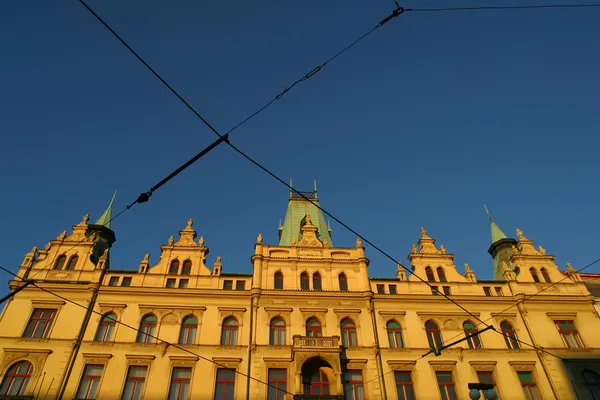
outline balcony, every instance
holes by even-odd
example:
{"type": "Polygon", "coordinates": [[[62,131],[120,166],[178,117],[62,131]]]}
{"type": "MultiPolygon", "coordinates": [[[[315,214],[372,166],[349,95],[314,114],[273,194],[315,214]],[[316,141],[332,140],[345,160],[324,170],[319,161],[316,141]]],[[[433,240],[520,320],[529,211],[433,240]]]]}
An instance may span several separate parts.
{"type": "Polygon", "coordinates": [[[298,335],[294,335],[293,340],[293,347],[296,349],[320,349],[324,348],[329,349],[334,349],[339,348],[339,336],[316,337],[302,336],[298,335]]]}
{"type": "Polygon", "coordinates": [[[294,395],[293,399],[296,400],[344,400],[344,395],[311,395],[297,394],[299,395],[294,395]]]}

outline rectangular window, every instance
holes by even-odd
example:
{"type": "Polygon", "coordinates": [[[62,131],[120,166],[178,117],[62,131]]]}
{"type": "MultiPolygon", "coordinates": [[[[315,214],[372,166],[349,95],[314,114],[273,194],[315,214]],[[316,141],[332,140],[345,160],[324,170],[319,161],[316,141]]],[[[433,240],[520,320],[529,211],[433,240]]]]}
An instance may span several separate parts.
{"type": "Polygon", "coordinates": [[[122,287],[129,287],[131,284],[132,278],[130,277],[123,277],[121,284],[122,287]]]}
{"type": "Polygon", "coordinates": [[[270,386],[268,388],[268,396],[267,400],[285,400],[287,388],[287,369],[282,369],[268,368],[268,382],[270,386]]]}
{"type": "Polygon", "coordinates": [[[111,277],[109,281],[109,286],[118,286],[119,278],[120,277],[111,277]]]}
{"type": "Polygon", "coordinates": [[[234,400],[235,375],[235,371],[233,369],[223,368],[217,368],[217,374],[214,400],[234,400]]]}
{"type": "Polygon", "coordinates": [[[384,294],[385,292],[384,285],[378,284],[379,285],[376,285],[378,295],[379,294],[384,294]]]}
{"type": "Polygon", "coordinates": [[[142,398],[145,383],[147,372],[147,366],[129,366],[126,381],[121,400],[141,400],[142,398]]]}
{"type": "Polygon", "coordinates": [[[394,374],[398,396],[398,400],[415,400],[414,390],[410,371],[395,371],[394,374]]]}
{"type": "Polygon", "coordinates": [[[176,279],[172,278],[168,278],[170,279],[167,279],[166,286],[168,288],[174,288],[176,283],[176,279]]]}
{"type": "MultiPolygon", "coordinates": [[[[477,374],[479,382],[482,383],[492,384],[494,385],[494,389],[498,394],[498,389],[496,388],[496,384],[494,380],[493,373],[492,371],[477,371],[477,374]]],[[[484,391],[481,391],[481,398],[485,398],[485,396],[484,391]]]]}
{"type": "Polygon", "coordinates": [[[536,386],[536,383],[533,376],[532,372],[517,372],[520,382],[524,392],[525,398],[528,400],[542,400],[536,386]]]}
{"type": "Polygon", "coordinates": [[[484,292],[486,296],[492,296],[492,292],[490,287],[483,287],[484,292]]]}
{"type": "Polygon", "coordinates": [[[557,327],[565,345],[569,348],[583,348],[584,346],[580,338],[577,330],[572,320],[570,321],[562,320],[560,321],[554,321],[557,327]]]}
{"type": "Polygon", "coordinates": [[[169,391],[168,400],[187,400],[189,395],[189,391],[191,379],[192,368],[188,367],[174,367],[173,369],[171,381],[169,391]]]}
{"type": "Polygon", "coordinates": [[[232,290],[233,288],[233,281],[231,280],[225,280],[223,284],[223,289],[228,290],[232,290]]]}
{"type": "Polygon", "coordinates": [[[179,282],[179,288],[188,288],[188,284],[189,280],[187,279],[180,279],[179,282]]]}
{"type": "Polygon", "coordinates": [[[392,294],[396,294],[397,292],[397,286],[395,285],[389,285],[389,293],[392,294]]]}
{"type": "Polygon", "coordinates": [[[76,396],[76,399],[96,399],[98,394],[99,386],[103,370],[103,365],[98,365],[86,364],[83,373],[76,396]]]}
{"type": "Polygon", "coordinates": [[[433,295],[439,295],[439,290],[438,286],[431,286],[431,291],[433,295]]]}
{"type": "Polygon", "coordinates": [[[236,281],[236,290],[245,290],[245,281],[236,281]]]}
{"type": "Polygon", "coordinates": [[[451,290],[449,286],[443,286],[443,290],[445,295],[447,296],[451,295],[451,290]]]}
{"type": "Polygon", "coordinates": [[[363,381],[362,376],[362,371],[358,370],[350,370],[345,373],[345,382],[346,400],[365,400],[365,393],[363,381]]]}
{"type": "Polygon", "coordinates": [[[29,321],[24,332],[23,337],[34,338],[46,338],[48,335],[53,322],[56,315],[57,310],[53,309],[38,309],[34,309],[29,321]]]}
{"type": "Polygon", "coordinates": [[[497,296],[504,296],[503,291],[501,287],[495,287],[495,291],[497,296]]]}
{"type": "Polygon", "coordinates": [[[453,380],[452,371],[437,371],[436,376],[438,383],[440,394],[442,400],[456,400],[458,399],[456,394],[455,385],[453,380]]]}

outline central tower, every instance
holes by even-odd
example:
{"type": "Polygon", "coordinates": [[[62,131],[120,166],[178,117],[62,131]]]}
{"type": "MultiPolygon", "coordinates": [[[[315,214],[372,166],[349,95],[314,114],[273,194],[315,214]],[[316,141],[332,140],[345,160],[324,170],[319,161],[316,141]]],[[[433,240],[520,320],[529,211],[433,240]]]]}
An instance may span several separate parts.
{"type": "Polygon", "coordinates": [[[323,213],[319,208],[319,204],[317,192],[316,182],[315,180],[313,192],[298,192],[290,190],[287,210],[283,225],[279,225],[279,246],[291,246],[298,242],[301,238],[301,227],[306,223],[306,216],[310,216],[310,221],[317,229],[316,236],[322,242],[328,243],[333,246],[331,238],[331,228],[326,225],[325,219],[323,213]]]}

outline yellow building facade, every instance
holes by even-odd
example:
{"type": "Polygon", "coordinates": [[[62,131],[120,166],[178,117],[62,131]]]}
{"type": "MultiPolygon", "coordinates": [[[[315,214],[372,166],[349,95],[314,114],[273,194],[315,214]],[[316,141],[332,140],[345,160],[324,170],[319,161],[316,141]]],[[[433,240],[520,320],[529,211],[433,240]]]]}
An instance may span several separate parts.
{"type": "Polygon", "coordinates": [[[68,233],[64,232],[45,246],[27,253],[9,287],[16,293],[5,303],[0,320],[0,399],[371,399],[469,399],[468,383],[492,381],[501,399],[600,399],[600,320],[585,282],[570,265],[561,273],[553,258],[517,229],[517,239],[507,237],[491,219],[494,280],[478,281],[468,265],[457,269],[453,256],[424,230],[408,256],[410,274],[399,264],[394,278],[369,277],[369,263],[361,239],[346,247],[333,246],[332,233],[318,207],[317,192],[290,193],[285,221],[279,229],[279,244],[266,244],[259,233],[251,259],[251,273],[228,273],[225,255],[215,257],[208,267],[209,250],[202,235],[210,238],[209,232],[195,232],[191,218],[176,238],[172,237],[162,246],[157,261],[144,256],[137,270],[111,269],[110,249],[116,237],[110,227],[110,209],[93,225],[87,216],[68,233]]]}

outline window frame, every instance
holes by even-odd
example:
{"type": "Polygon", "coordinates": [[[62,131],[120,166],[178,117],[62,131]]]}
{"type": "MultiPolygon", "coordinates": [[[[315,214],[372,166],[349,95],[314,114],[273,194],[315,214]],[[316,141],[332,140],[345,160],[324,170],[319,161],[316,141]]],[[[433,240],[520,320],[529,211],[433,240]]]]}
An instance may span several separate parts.
{"type": "Polygon", "coordinates": [[[219,383],[224,384],[224,390],[223,394],[224,394],[223,400],[235,399],[236,381],[236,369],[232,368],[217,368],[215,373],[214,400],[218,400],[217,395],[217,390],[219,383]],[[233,379],[219,378],[220,371],[231,371],[233,379]],[[228,387],[231,383],[232,386],[231,397],[228,396],[228,387]]]}
{"type": "Polygon", "coordinates": [[[548,270],[544,267],[543,266],[540,270],[540,272],[545,283],[552,283],[552,281],[548,273],[548,270]]]}
{"type": "Polygon", "coordinates": [[[600,375],[594,371],[587,369],[582,370],[580,375],[583,380],[583,384],[586,388],[591,399],[596,400],[600,400],[600,375]],[[588,381],[587,374],[591,375],[593,380],[592,382],[588,381]]]}
{"type": "Polygon", "coordinates": [[[402,327],[398,321],[394,319],[391,319],[386,322],[386,330],[388,338],[389,348],[404,348],[404,344],[402,334],[402,327]],[[396,327],[390,327],[390,324],[394,323],[398,326],[396,327]]]}
{"type": "Polygon", "coordinates": [[[443,339],[439,325],[433,320],[427,320],[424,325],[429,345],[431,349],[437,349],[443,346],[443,339]],[[426,325],[431,324],[435,325],[435,328],[429,327],[426,325]],[[439,344],[437,343],[439,340],[439,344]]]}
{"type": "Polygon", "coordinates": [[[394,380],[398,397],[400,399],[399,387],[402,387],[403,397],[406,400],[416,400],[414,389],[414,384],[412,380],[412,371],[400,370],[394,370],[394,380]],[[398,377],[399,374],[408,374],[409,381],[400,381],[398,377]],[[410,386],[410,391],[406,389],[410,386]]]}
{"type": "Polygon", "coordinates": [[[567,348],[586,348],[582,340],[574,323],[574,320],[555,320],[554,323],[557,328],[563,342],[567,348]],[[559,324],[564,323],[572,326],[572,329],[564,330],[559,324]],[[575,346],[572,346],[568,339],[570,338],[575,344],[575,346]]]}
{"type": "MultiPolygon", "coordinates": [[[[468,320],[463,323],[463,330],[466,337],[470,335],[478,334],[479,332],[475,324],[468,320]],[[473,327],[466,327],[467,324],[473,327]]],[[[479,334],[475,336],[469,337],[466,339],[470,349],[482,349],[483,345],[479,334]]]]}
{"type": "Polygon", "coordinates": [[[246,280],[236,280],[235,285],[235,290],[246,290],[245,287],[246,280]]]}
{"type": "Polygon", "coordinates": [[[486,297],[492,297],[493,295],[491,289],[492,288],[488,286],[484,286],[483,289],[484,293],[486,297]]]}
{"type": "Polygon", "coordinates": [[[340,291],[348,291],[348,280],[346,274],[342,272],[343,273],[338,274],[338,283],[340,291]]]}
{"type": "Polygon", "coordinates": [[[428,267],[425,267],[425,270],[427,282],[436,282],[434,273],[430,266],[426,266],[428,267]]]}
{"type": "Polygon", "coordinates": [[[274,288],[275,289],[279,290],[283,289],[284,279],[283,273],[279,270],[275,272],[273,276],[274,288]]]}
{"type": "Polygon", "coordinates": [[[323,334],[321,321],[317,318],[313,316],[308,318],[305,323],[306,328],[306,332],[305,332],[307,337],[322,337],[323,334]],[[316,321],[316,325],[310,325],[308,324],[312,321],[316,321]],[[314,335],[314,333],[318,333],[318,335],[314,335]],[[311,334],[308,334],[310,330],[311,334]]]}
{"type": "Polygon", "coordinates": [[[145,384],[148,376],[149,365],[136,365],[128,364],[125,379],[121,396],[121,400],[139,400],[143,399],[146,386],[145,384]],[[131,368],[137,368],[145,370],[145,374],[143,378],[138,377],[130,376],[131,368]],[[125,398],[125,394],[127,389],[130,382],[133,382],[133,388],[131,391],[131,395],[129,398],[125,398]],[[141,391],[141,395],[138,399],[135,396],[140,380],[142,387],[141,391]]]}
{"type": "Polygon", "coordinates": [[[385,294],[385,285],[383,284],[376,284],[376,288],[377,294],[385,294]]]}
{"type": "Polygon", "coordinates": [[[307,272],[305,271],[303,271],[300,275],[300,289],[303,291],[309,291],[310,289],[310,278],[307,272]]]}
{"type": "MultiPolygon", "coordinates": [[[[475,371],[477,376],[478,382],[482,383],[494,384],[493,391],[494,389],[498,396],[498,399],[502,399],[501,398],[497,383],[495,379],[495,375],[494,370],[488,369],[485,369],[481,370],[477,370],[475,371]],[[487,373],[491,374],[491,381],[485,381],[485,382],[481,380],[480,374],[487,374],[487,373]]],[[[482,398],[486,398],[483,391],[484,390],[480,391],[482,398]]]]}
{"type": "Polygon", "coordinates": [[[132,277],[128,276],[124,276],[121,281],[121,287],[131,287],[132,277]]]}
{"type": "Polygon", "coordinates": [[[21,337],[26,338],[45,339],[49,337],[58,313],[58,309],[48,308],[33,308],[32,312],[27,323],[24,331],[21,337]],[[45,325],[42,332],[41,336],[34,336],[40,321],[45,321],[45,325]],[[46,318],[42,317],[44,312],[51,312],[51,317],[46,318]],[[40,312],[40,317],[36,316],[36,312],[40,312]]]}
{"type": "Polygon", "coordinates": [[[313,290],[318,291],[322,291],[322,281],[321,274],[317,271],[315,272],[314,272],[312,276],[313,280],[313,290]]]}
{"type": "Polygon", "coordinates": [[[90,400],[97,399],[101,388],[102,378],[104,375],[104,370],[106,365],[101,363],[85,363],[82,371],[81,375],[75,394],[74,399],[79,400],[90,400]],[[86,375],[86,371],[88,367],[101,367],[100,375],[86,375]],[[85,397],[80,397],[80,392],[82,389],[86,379],[90,379],[87,383],[87,387],[85,397]],[[93,383],[97,377],[97,383],[96,390],[93,396],[90,398],[90,391],[93,387],[93,383]]]}
{"type": "Polygon", "coordinates": [[[0,396],[24,396],[27,390],[27,387],[33,374],[33,364],[28,360],[19,360],[12,363],[7,369],[0,383],[0,390],[4,387],[4,391],[0,392],[0,396]],[[16,382],[18,382],[19,386],[17,392],[13,394],[10,394],[10,390],[16,382]],[[26,365],[27,363],[26,369],[24,373],[19,373],[20,365],[26,365]]]}
{"type": "Polygon", "coordinates": [[[223,290],[233,290],[233,280],[224,280],[223,283],[223,290]]]}
{"type": "Polygon", "coordinates": [[[522,389],[527,400],[534,400],[542,398],[539,391],[537,387],[537,382],[533,370],[528,371],[516,371],[519,382],[522,389]],[[531,376],[532,382],[523,382],[521,379],[521,374],[528,374],[531,376]],[[531,387],[533,387],[537,395],[537,396],[533,395],[532,392],[531,387]]]}
{"type": "Polygon", "coordinates": [[[280,316],[275,316],[277,317],[272,318],[269,325],[269,345],[276,346],[286,346],[286,341],[287,325],[284,319],[280,316]]]}
{"type": "Polygon", "coordinates": [[[78,261],[79,263],[79,256],[76,254],[70,257],[64,268],[66,270],[75,270],[75,266],[76,268],[78,261]]]}
{"type": "Polygon", "coordinates": [[[177,283],[177,279],[175,278],[167,278],[165,286],[167,288],[175,288],[177,283]]]}
{"type": "Polygon", "coordinates": [[[268,368],[267,370],[268,384],[275,387],[275,394],[274,399],[271,391],[272,387],[267,387],[267,400],[285,400],[287,392],[287,368],[268,368]],[[271,372],[283,372],[284,378],[275,378],[271,376],[271,372]],[[283,385],[283,387],[279,386],[283,385]]]}
{"type": "Polygon", "coordinates": [[[168,275],[179,275],[180,269],[180,263],[178,259],[176,258],[170,262],[168,271],[168,275]],[[175,268],[175,272],[173,272],[174,270],[175,268]]]}
{"type": "Polygon", "coordinates": [[[363,370],[359,369],[349,369],[344,372],[343,376],[344,380],[344,387],[346,394],[346,400],[365,400],[365,385],[363,373],[363,370]],[[353,379],[349,379],[348,375],[353,374],[351,373],[360,374],[360,381],[353,379]],[[351,389],[347,388],[351,384],[351,389]]]}
{"type": "Polygon", "coordinates": [[[221,346],[236,346],[238,342],[239,338],[239,330],[240,324],[238,320],[233,316],[228,316],[222,320],[221,334],[220,343],[221,346]],[[235,331],[235,336],[231,334],[235,331]],[[232,340],[232,337],[235,337],[235,340],[232,340]],[[231,323],[235,321],[235,324],[231,323]]]}
{"type": "Polygon", "coordinates": [[[179,279],[178,284],[178,288],[181,289],[187,289],[189,285],[189,279],[185,278],[181,278],[183,279],[179,279]]]}
{"type": "Polygon", "coordinates": [[[501,332],[503,334],[507,348],[513,350],[511,349],[519,350],[520,347],[516,331],[513,324],[506,320],[500,322],[501,332]],[[507,324],[511,329],[507,329],[501,325],[507,324]]]}
{"type": "Polygon", "coordinates": [[[158,328],[158,319],[156,315],[152,313],[147,313],[149,314],[144,314],[140,320],[138,334],[136,338],[136,343],[143,344],[151,344],[155,343],[156,339],[156,332],[158,328]],[[155,321],[145,321],[148,317],[153,317],[155,321]]]}
{"type": "Polygon", "coordinates": [[[451,291],[451,287],[449,286],[444,286],[442,287],[444,295],[448,296],[452,295],[451,291]]]}
{"type": "Polygon", "coordinates": [[[181,269],[181,273],[179,274],[183,276],[187,276],[191,275],[192,263],[190,259],[186,259],[182,264],[181,269]]]}
{"type": "Polygon", "coordinates": [[[109,278],[108,286],[119,286],[119,283],[120,277],[116,276],[113,276],[109,278]],[[113,283],[114,281],[114,285],[113,283]]]}
{"type": "Polygon", "coordinates": [[[530,273],[534,282],[537,283],[541,283],[541,281],[538,274],[536,269],[534,267],[530,267],[529,270],[530,273]]]}
{"type": "Polygon", "coordinates": [[[436,268],[436,272],[438,276],[438,281],[441,282],[448,282],[446,277],[445,270],[443,269],[444,268],[440,266],[436,268]]]}
{"type": "Polygon", "coordinates": [[[340,322],[340,327],[342,343],[342,347],[354,347],[358,346],[358,339],[357,328],[355,323],[353,319],[349,317],[344,317],[340,322]]]}
{"type": "Polygon", "coordinates": [[[394,284],[391,284],[388,286],[389,294],[397,294],[397,285],[394,284]]]}
{"type": "Polygon", "coordinates": [[[66,254],[62,254],[58,256],[54,264],[53,269],[54,270],[63,270],[67,262],[67,258],[66,254]]]}
{"type": "Polygon", "coordinates": [[[171,397],[171,393],[174,384],[177,384],[177,394],[174,399],[180,399],[181,393],[181,389],[186,382],[188,395],[184,399],[186,400],[190,398],[191,388],[191,381],[194,373],[193,367],[189,366],[173,366],[171,369],[171,373],[167,395],[167,399],[170,400],[174,398],[171,397]],[[175,377],[176,370],[185,371],[189,371],[189,377],[185,378],[175,377]]]}
{"type": "Polygon", "coordinates": [[[437,383],[439,392],[442,399],[457,399],[459,398],[456,391],[456,381],[454,380],[454,376],[453,371],[449,370],[436,370],[435,373],[437,383]],[[448,374],[450,377],[450,382],[440,382],[439,374],[448,374]],[[450,388],[453,393],[453,397],[450,392],[450,388]],[[443,389],[445,394],[442,394],[442,389],[443,389]]]}
{"type": "Polygon", "coordinates": [[[187,314],[182,320],[181,324],[179,337],[178,344],[187,345],[191,345],[196,344],[196,337],[198,333],[199,319],[193,314],[187,314]],[[195,323],[185,322],[192,319],[196,322],[195,323]]]}
{"type": "Polygon", "coordinates": [[[498,296],[504,296],[504,293],[502,287],[494,287],[494,289],[497,297],[498,296]]]}
{"type": "Polygon", "coordinates": [[[117,323],[118,320],[116,314],[111,311],[104,314],[101,318],[98,328],[94,337],[94,342],[113,342],[114,337],[117,323]],[[102,336],[100,339],[99,337],[102,331],[102,336]],[[115,319],[110,319],[111,315],[115,319]]]}

